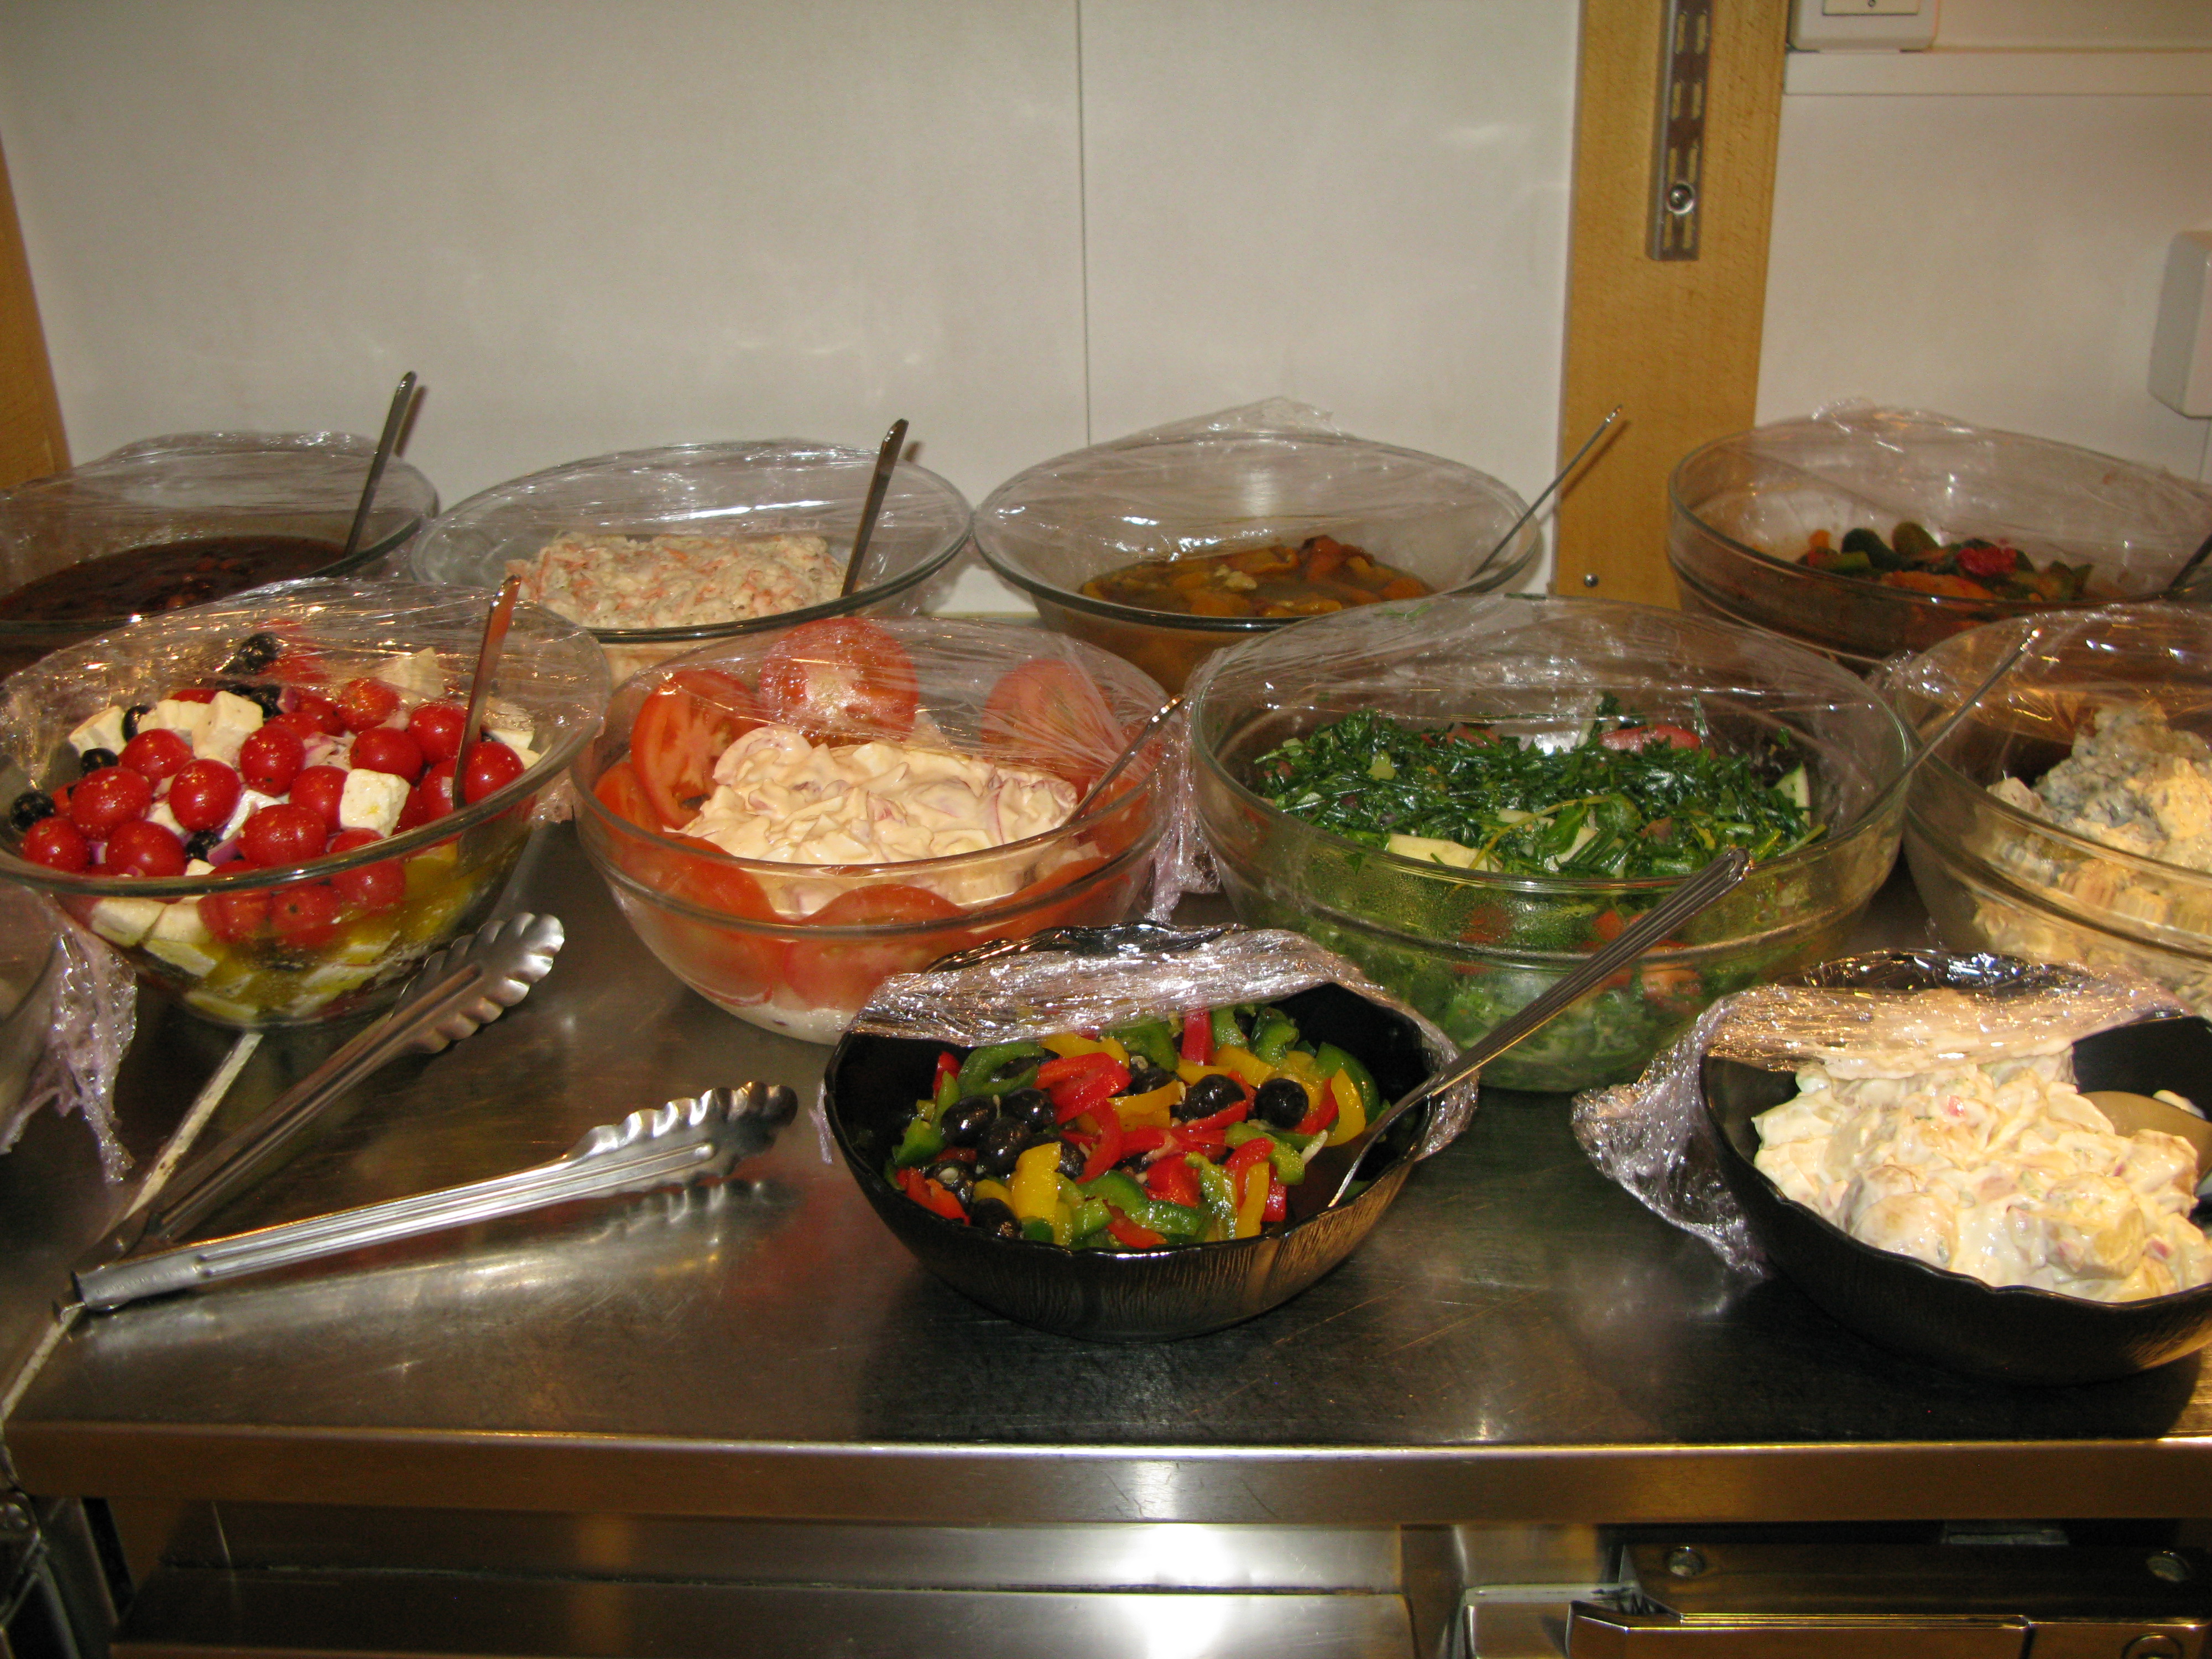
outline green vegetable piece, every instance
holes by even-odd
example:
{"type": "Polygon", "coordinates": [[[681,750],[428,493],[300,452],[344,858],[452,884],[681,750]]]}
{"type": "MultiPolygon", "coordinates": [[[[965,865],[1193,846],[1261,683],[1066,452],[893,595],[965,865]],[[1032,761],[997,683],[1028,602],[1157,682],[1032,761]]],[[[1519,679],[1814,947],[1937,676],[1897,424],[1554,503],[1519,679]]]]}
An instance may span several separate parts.
{"type": "Polygon", "coordinates": [[[1034,1085],[1038,1066],[1053,1057],[1051,1051],[1035,1042],[1020,1042],[985,1046],[972,1052],[963,1064],[957,1077],[957,1099],[970,1096],[1002,1094],[1034,1085]]]}
{"type": "Polygon", "coordinates": [[[1373,1121],[1382,1105],[1378,1086],[1370,1073],[1360,1060],[1334,1045],[1324,1043],[1316,1055],[1316,1065],[1325,1079],[1340,1071],[1348,1076],[1358,1091],[1363,1109],[1369,1121],[1373,1121]]]}
{"type": "Polygon", "coordinates": [[[1261,1009],[1255,1018],[1251,1040],[1251,1051],[1256,1057],[1271,1065],[1277,1065],[1300,1035],[1295,1022],[1280,1010],[1270,1006],[1261,1009]]]}
{"type": "Polygon", "coordinates": [[[1158,1068],[1172,1074],[1179,1063],[1180,1058],[1173,1032],[1165,1021],[1152,1021],[1119,1029],[1109,1034],[1119,1039],[1133,1057],[1141,1054],[1158,1068]]]}
{"type": "Polygon", "coordinates": [[[1809,778],[1804,767],[1801,764],[1787,774],[1773,786],[1774,789],[1801,809],[1809,811],[1810,804],[1809,778]]]}
{"type": "Polygon", "coordinates": [[[1237,1011],[1234,1006],[1219,1006],[1212,1010],[1212,1039],[1213,1048],[1217,1053],[1224,1047],[1247,1047],[1246,1033],[1237,1019],[1237,1011]]]}
{"type": "Polygon", "coordinates": [[[1237,1205],[1234,1189],[1224,1170],[1198,1153],[1186,1153],[1185,1163],[1195,1170],[1208,1214],[1207,1236],[1226,1239],[1234,1236],[1237,1217],[1237,1205]]]}
{"type": "Polygon", "coordinates": [[[1022,1232],[1024,1238],[1032,1242],[1048,1243],[1054,1243],[1054,1230],[1051,1222],[1040,1218],[1024,1221],[1021,1224],[1022,1232]]]}
{"type": "Polygon", "coordinates": [[[946,1073],[939,1084],[930,1104],[927,1115],[930,1121],[933,1123],[939,1121],[945,1110],[962,1097],[958,1085],[958,1074],[956,1071],[946,1073]]]}
{"type": "Polygon", "coordinates": [[[1079,1240],[1088,1235],[1102,1231],[1106,1228],[1110,1219],[1107,1203],[1093,1196],[1086,1199],[1074,1206],[1071,1220],[1071,1230],[1075,1237],[1079,1240]]]}
{"type": "Polygon", "coordinates": [[[907,1122],[901,1143],[892,1157],[895,1168],[912,1167],[927,1162],[942,1151],[945,1145],[944,1136],[938,1127],[924,1116],[918,1115],[907,1122]]]}
{"type": "Polygon", "coordinates": [[[1892,532],[1892,543],[1896,551],[1908,560],[1922,560],[1936,552],[1939,546],[1935,538],[1923,526],[1915,521],[1905,520],[1899,523],[1892,532]]]}
{"type": "Polygon", "coordinates": [[[1864,555],[1870,562],[1881,556],[1892,556],[1894,551],[1876,532],[1866,527],[1856,527],[1846,532],[1840,544],[1841,552],[1864,555]]]}
{"type": "Polygon", "coordinates": [[[1110,1169],[1082,1188],[1087,1196],[1109,1204],[1132,1215],[1152,1200],[1151,1195],[1133,1176],[1124,1170],[1110,1169]]]}

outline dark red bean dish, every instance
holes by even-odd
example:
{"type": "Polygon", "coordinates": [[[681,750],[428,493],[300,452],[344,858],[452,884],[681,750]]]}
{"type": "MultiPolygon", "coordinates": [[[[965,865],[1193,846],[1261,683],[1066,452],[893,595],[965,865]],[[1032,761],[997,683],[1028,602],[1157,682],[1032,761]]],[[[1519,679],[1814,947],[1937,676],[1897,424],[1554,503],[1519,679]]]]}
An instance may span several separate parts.
{"type": "Polygon", "coordinates": [[[162,542],[99,555],[56,570],[0,595],[0,618],[29,622],[58,622],[140,616],[193,605],[267,583],[310,575],[341,558],[342,544],[312,538],[270,535],[233,535],[162,542]]]}

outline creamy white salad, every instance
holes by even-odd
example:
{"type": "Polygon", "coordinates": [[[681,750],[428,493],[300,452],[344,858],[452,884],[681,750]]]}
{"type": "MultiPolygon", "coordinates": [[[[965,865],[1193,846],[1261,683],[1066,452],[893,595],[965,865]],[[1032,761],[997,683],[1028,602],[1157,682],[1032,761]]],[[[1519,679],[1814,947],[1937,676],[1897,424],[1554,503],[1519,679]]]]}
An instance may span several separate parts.
{"type": "Polygon", "coordinates": [[[632,629],[700,626],[773,616],[836,599],[843,579],[842,563],[820,536],[798,535],[744,538],[706,532],[636,537],[569,532],[556,537],[532,558],[508,561],[507,570],[523,579],[521,597],[544,605],[586,627],[599,629],[632,629]]]}

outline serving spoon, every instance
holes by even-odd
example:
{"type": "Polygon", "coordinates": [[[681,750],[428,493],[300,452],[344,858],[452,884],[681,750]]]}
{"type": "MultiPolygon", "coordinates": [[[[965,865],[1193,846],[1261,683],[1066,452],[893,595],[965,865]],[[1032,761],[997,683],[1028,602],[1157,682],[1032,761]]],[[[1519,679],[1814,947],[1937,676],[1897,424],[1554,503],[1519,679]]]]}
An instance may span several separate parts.
{"type": "Polygon", "coordinates": [[[841,587],[841,597],[848,597],[855,591],[863,562],[909,425],[904,417],[896,418],[881,442],[841,587]]]}
{"type": "Polygon", "coordinates": [[[394,394],[340,558],[340,562],[352,556],[360,545],[367,528],[377,489],[401,432],[417,385],[416,374],[410,370],[404,374],[394,394]]]}
{"type": "Polygon", "coordinates": [[[1562,484],[1624,410],[1624,404],[1617,404],[1602,420],[1547,486],[1513,523],[1501,538],[1462,580],[1446,592],[1464,592],[1497,558],[1562,484]]]}

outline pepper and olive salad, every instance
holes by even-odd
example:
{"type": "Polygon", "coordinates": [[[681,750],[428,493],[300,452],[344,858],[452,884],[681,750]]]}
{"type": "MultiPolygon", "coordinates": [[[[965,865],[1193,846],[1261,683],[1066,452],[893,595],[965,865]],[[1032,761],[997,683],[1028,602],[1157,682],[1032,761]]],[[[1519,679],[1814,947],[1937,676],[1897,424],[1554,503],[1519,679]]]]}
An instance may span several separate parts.
{"type": "Polygon", "coordinates": [[[1358,1135],[1382,1106],[1375,1080],[1362,1061],[1334,1045],[1307,1041],[1289,1013],[1271,1004],[1203,1008],[1096,1034],[1065,1034],[939,1054],[933,1094],[918,1101],[885,1174],[913,1201],[944,1218],[1004,1237],[1079,1249],[1133,1252],[1252,1237],[1287,1218],[1287,1188],[1302,1182],[1314,1152],[1358,1135]]]}
{"type": "Polygon", "coordinates": [[[2084,599],[2094,568],[2087,563],[2073,567],[2055,559],[2039,568],[2013,546],[1977,537],[1950,544],[1939,542],[1924,526],[1909,520],[1899,522],[1887,542],[1876,531],[1861,526],[1844,533],[1838,545],[1826,529],[1814,532],[1797,562],[1830,574],[1855,577],[1911,592],[1966,599],[2066,603],[2084,599]]]}

